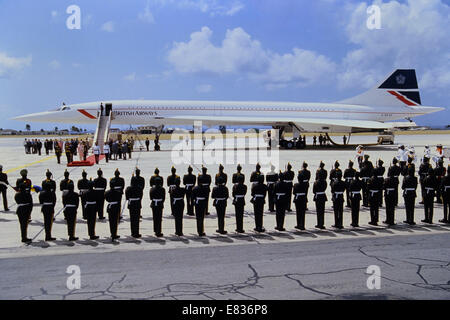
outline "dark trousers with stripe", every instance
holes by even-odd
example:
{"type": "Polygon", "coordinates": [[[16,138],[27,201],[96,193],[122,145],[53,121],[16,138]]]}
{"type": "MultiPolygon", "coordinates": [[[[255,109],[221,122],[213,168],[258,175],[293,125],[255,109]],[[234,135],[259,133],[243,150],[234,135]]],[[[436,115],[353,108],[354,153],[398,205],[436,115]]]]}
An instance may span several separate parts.
{"type": "Polygon", "coordinates": [[[303,228],[305,227],[305,218],[306,206],[307,202],[306,201],[306,197],[302,196],[300,197],[298,197],[296,201],[295,199],[294,201],[296,208],[296,219],[297,223],[296,227],[303,228]]]}
{"type": "Polygon", "coordinates": [[[68,234],[69,237],[75,237],[75,231],[76,221],[77,209],[75,208],[66,208],[64,212],[67,219],[66,222],[67,222],[68,234]]]}
{"type": "Polygon", "coordinates": [[[244,207],[244,205],[240,204],[239,204],[235,204],[235,208],[236,224],[236,231],[244,231],[243,228],[244,207]]]}

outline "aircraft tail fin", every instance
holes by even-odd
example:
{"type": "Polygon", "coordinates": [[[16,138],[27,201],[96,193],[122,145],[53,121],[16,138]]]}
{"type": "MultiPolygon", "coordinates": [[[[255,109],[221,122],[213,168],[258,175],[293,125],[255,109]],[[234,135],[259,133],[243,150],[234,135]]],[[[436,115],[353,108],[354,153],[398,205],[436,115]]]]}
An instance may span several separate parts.
{"type": "Polygon", "coordinates": [[[379,85],[359,95],[339,102],[340,103],[363,105],[388,107],[403,106],[417,106],[421,105],[421,101],[415,70],[413,69],[397,69],[379,85]]]}

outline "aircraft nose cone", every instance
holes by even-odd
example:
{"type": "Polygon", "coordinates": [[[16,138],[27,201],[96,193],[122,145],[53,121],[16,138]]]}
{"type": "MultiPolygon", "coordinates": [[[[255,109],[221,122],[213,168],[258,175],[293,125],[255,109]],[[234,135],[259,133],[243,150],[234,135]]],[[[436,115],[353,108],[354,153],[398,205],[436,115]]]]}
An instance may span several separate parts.
{"type": "Polygon", "coordinates": [[[12,118],[12,120],[23,121],[32,121],[30,122],[37,121],[43,121],[48,120],[48,113],[46,112],[42,112],[44,113],[36,113],[23,115],[12,118]]]}

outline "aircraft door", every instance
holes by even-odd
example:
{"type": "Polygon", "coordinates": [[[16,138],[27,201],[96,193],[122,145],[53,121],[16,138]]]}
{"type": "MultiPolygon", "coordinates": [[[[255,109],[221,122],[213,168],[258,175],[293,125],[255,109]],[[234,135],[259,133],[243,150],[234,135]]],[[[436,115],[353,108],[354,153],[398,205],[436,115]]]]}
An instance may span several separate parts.
{"type": "Polygon", "coordinates": [[[112,111],[112,103],[106,103],[105,106],[105,115],[108,116],[109,116],[112,111]]]}

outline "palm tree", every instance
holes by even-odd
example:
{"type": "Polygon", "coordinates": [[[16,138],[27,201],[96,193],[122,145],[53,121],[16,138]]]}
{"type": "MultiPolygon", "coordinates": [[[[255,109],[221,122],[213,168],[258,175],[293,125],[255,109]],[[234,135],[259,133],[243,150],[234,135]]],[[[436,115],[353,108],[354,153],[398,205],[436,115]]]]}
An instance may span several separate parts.
{"type": "Polygon", "coordinates": [[[26,124],[26,130],[29,131],[31,130],[31,126],[28,124],[26,124]]]}

